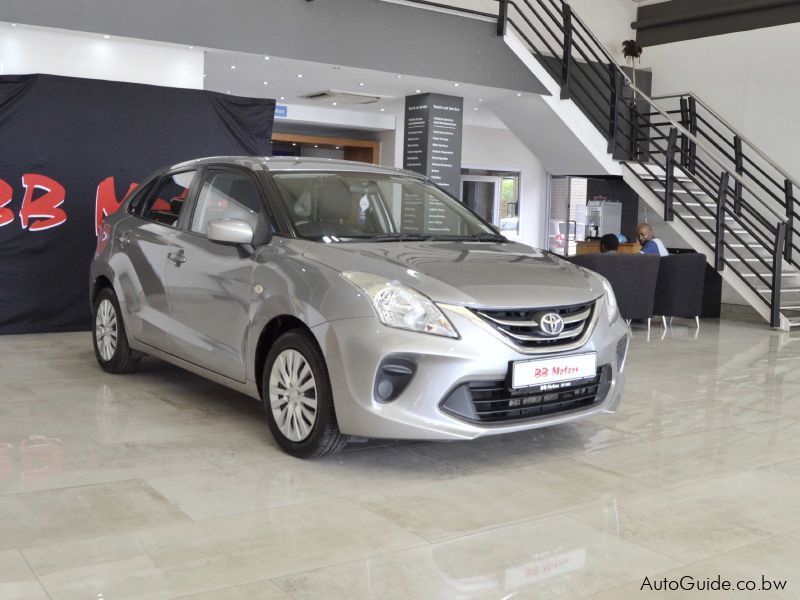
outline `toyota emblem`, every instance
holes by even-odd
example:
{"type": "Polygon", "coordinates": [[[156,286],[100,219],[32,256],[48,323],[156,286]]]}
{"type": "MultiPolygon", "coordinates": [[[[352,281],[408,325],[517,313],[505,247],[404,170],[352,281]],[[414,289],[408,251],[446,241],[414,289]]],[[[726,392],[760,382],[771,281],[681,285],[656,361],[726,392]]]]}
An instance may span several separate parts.
{"type": "Polygon", "coordinates": [[[551,312],[552,313],[547,313],[542,316],[539,321],[539,326],[541,330],[545,335],[556,336],[562,332],[564,328],[564,322],[561,316],[557,313],[551,312]]]}

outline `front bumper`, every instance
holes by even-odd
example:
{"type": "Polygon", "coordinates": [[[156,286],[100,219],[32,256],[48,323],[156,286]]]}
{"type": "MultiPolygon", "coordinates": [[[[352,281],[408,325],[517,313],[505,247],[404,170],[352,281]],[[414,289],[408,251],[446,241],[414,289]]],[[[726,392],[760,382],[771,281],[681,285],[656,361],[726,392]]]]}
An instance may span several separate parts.
{"type": "Polygon", "coordinates": [[[339,428],[343,433],[370,438],[433,440],[473,439],[482,436],[516,432],[567,422],[605,412],[614,412],[621,399],[624,386],[624,371],[618,350],[624,345],[626,354],[630,332],[623,319],[618,318],[615,323],[609,324],[602,306],[597,306],[601,311],[590,337],[584,344],[567,352],[531,355],[520,352],[499,336],[490,334],[477,317],[469,317],[462,311],[442,309],[461,335],[458,340],[386,327],[373,317],[346,319],[325,323],[313,328],[327,361],[339,428]],[[510,361],[527,360],[558,355],[582,354],[595,351],[598,367],[606,371],[600,400],[588,407],[529,418],[492,423],[478,423],[456,416],[442,407],[442,403],[454,390],[468,383],[506,380],[510,361]],[[408,385],[396,399],[388,403],[377,402],[374,390],[375,378],[380,364],[386,357],[402,357],[416,362],[416,372],[408,385]]]}

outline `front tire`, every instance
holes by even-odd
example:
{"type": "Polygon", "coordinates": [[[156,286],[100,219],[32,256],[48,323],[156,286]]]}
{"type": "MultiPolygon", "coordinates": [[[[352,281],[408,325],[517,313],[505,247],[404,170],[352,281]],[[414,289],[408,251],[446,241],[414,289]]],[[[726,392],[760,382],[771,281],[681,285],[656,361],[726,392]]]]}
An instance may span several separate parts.
{"type": "Polygon", "coordinates": [[[336,453],[347,444],[347,436],[341,435],[337,423],[327,368],[321,351],[309,334],[299,330],[292,330],[281,335],[273,345],[264,363],[262,382],[262,398],[268,424],[275,439],[285,452],[299,458],[314,458],[336,453]]]}
{"type": "Polygon", "coordinates": [[[141,357],[129,347],[125,329],[119,304],[113,289],[106,287],[98,295],[93,306],[93,342],[95,354],[98,363],[103,370],[110,373],[119,374],[132,372],[138,364],[141,357]]]}

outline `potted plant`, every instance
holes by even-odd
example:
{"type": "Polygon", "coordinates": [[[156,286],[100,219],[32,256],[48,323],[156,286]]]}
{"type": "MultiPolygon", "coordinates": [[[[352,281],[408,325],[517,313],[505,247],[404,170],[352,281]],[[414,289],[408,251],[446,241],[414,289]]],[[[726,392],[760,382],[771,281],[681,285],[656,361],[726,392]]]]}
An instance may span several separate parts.
{"type": "MultiPolygon", "coordinates": [[[[626,60],[630,64],[632,71],[632,80],[634,88],[636,87],[636,61],[640,59],[643,49],[636,40],[627,40],[622,43],[622,53],[626,60]]],[[[635,90],[634,92],[634,99],[635,97],[635,90]]]]}

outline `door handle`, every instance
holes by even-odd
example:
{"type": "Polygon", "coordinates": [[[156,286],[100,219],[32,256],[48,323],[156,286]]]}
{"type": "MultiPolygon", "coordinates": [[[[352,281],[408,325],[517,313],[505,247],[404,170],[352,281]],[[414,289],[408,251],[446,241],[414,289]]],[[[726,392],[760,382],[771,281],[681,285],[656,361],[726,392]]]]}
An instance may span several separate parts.
{"type": "Polygon", "coordinates": [[[182,250],[176,252],[171,252],[167,254],[168,259],[172,261],[177,265],[179,265],[186,262],[186,258],[182,250]]]}

